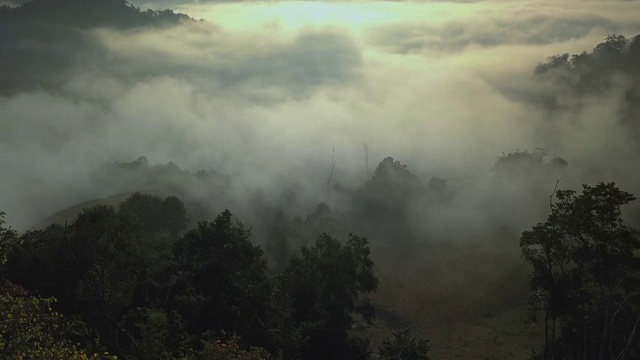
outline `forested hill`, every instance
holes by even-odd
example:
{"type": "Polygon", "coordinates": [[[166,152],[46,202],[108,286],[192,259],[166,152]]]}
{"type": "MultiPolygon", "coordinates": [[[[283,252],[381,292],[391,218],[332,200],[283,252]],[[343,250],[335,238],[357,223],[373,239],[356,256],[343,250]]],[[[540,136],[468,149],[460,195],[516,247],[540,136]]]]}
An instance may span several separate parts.
{"type": "Polygon", "coordinates": [[[91,30],[105,28],[119,30],[147,27],[164,28],[195,20],[183,14],[177,14],[170,10],[142,10],[129,4],[124,0],[35,0],[18,7],[0,6],[0,68],[13,70],[0,72],[0,95],[8,95],[35,89],[60,91],[76,71],[89,68],[106,69],[104,49],[91,30]]]}
{"type": "Polygon", "coordinates": [[[546,62],[538,65],[535,70],[535,77],[536,83],[539,88],[537,93],[531,98],[548,110],[550,115],[558,114],[568,109],[575,112],[580,112],[589,103],[588,99],[599,96],[612,96],[620,106],[616,117],[626,129],[635,133],[636,138],[640,137],[638,131],[640,127],[640,95],[640,34],[629,38],[619,34],[613,34],[597,45],[589,52],[585,51],[578,54],[563,53],[549,57],[546,62]]]}
{"type": "Polygon", "coordinates": [[[21,23],[38,23],[62,25],[69,27],[89,28],[106,26],[111,27],[124,28],[148,25],[159,25],[174,24],[180,21],[191,20],[187,15],[177,14],[170,10],[142,10],[128,3],[124,0],[34,0],[16,8],[11,8],[7,6],[0,8],[0,18],[4,24],[21,23]]]}

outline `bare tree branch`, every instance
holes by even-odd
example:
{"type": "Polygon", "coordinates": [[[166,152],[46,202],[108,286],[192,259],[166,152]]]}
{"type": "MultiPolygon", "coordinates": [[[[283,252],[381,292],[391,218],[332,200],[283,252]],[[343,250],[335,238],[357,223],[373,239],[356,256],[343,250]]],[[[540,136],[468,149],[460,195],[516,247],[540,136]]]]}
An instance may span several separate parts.
{"type": "Polygon", "coordinates": [[[327,200],[328,202],[330,198],[331,188],[331,183],[334,171],[335,165],[338,160],[341,156],[336,156],[336,151],[335,146],[333,146],[332,151],[332,161],[330,173],[327,184],[327,200]]]}

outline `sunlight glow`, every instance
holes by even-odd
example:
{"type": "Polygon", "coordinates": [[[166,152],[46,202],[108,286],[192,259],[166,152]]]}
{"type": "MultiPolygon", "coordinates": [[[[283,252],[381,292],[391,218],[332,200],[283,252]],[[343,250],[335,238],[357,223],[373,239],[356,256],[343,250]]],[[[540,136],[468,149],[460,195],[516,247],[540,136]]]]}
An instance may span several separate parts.
{"type": "Polygon", "coordinates": [[[277,1],[278,2],[248,3],[223,3],[185,8],[184,11],[192,16],[210,21],[232,31],[240,31],[267,25],[275,25],[286,30],[295,30],[303,27],[314,26],[334,26],[348,28],[352,30],[361,30],[372,25],[398,22],[403,21],[420,21],[437,22],[453,17],[458,17],[474,12],[474,6],[462,6],[452,3],[402,3],[386,1],[380,2],[352,2],[348,3],[277,1]]]}

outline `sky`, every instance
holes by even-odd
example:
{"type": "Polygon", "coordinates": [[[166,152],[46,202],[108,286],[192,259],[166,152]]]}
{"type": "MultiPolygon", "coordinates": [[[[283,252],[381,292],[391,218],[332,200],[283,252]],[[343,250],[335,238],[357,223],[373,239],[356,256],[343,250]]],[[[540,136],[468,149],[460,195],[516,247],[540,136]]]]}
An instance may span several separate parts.
{"type": "MultiPolygon", "coordinates": [[[[0,169],[0,208],[7,213],[7,222],[22,230],[61,208],[109,194],[109,189],[97,188],[91,172],[105,162],[133,160],[144,155],[153,163],[174,162],[188,170],[215,169],[232,177],[238,197],[251,188],[275,195],[294,186],[310,204],[325,200],[325,187],[333,156],[338,155],[334,180],[354,188],[367,179],[363,146],[370,148],[370,169],[386,156],[393,156],[426,181],[432,176],[445,178],[461,200],[432,221],[479,223],[486,221],[487,208],[495,199],[499,206],[509,206],[499,200],[520,189],[497,186],[489,174],[497,156],[519,149],[544,148],[552,156],[561,156],[570,163],[562,183],[572,187],[587,182],[614,181],[632,188],[637,183],[637,135],[619,122],[629,78],[621,73],[610,90],[580,98],[548,90],[556,85],[535,79],[534,68],[554,54],[588,52],[614,32],[630,37],[640,34],[640,1],[547,1],[543,0],[481,1],[297,1],[224,2],[220,1],[129,1],[140,8],[171,9],[201,20],[168,27],[94,28],[72,33],[81,41],[59,41],[49,45],[19,41],[22,50],[50,46],[63,71],[33,62],[36,76],[55,82],[14,88],[0,96],[0,169]],[[535,101],[541,93],[551,93],[567,106],[551,111],[535,101]]],[[[515,225],[532,224],[528,217],[515,225]]],[[[17,59],[27,69],[30,63],[17,59]]]]}

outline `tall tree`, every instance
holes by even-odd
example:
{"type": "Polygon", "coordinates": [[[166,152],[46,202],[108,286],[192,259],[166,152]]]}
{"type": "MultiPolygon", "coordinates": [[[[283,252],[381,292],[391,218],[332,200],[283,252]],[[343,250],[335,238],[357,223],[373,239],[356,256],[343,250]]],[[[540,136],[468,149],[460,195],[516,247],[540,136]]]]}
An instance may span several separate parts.
{"type": "Polygon", "coordinates": [[[386,360],[429,360],[428,353],[430,347],[427,340],[411,336],[408,328],[392,333],[392,339],[384,340],[379,350],[381,359],[386,360]]]}
{"type": "Polygon", "coordinates": [[[302,359],[364,359],[368,357],[368,348],[365,342],[351,336],[349,332],[354,322],[353,315],[359,315],[369,322],[374,316],[372,304],[363,295],[376,289],[378,281],[373,272],[373,263],[369,257],[369,249],[367,239],[351,234],[345,244],[323,233],[314,246],[302,249],[301,257],[294,256],[282,275],[279,282],[280,289],[289,296],[293,321],[306,341],[302,349],[302,359]]]}
{"type": "Polygon", "coordinates": [[[5,219],[4,221],[5,213],[0,210],[0,265],[4,265],[7,260],[7,255],[11,248],[14,244],[16,236],[16,232],[10,228],[4,227],[5,219]]]}
{"type": "Polygon", "coordinates": [[[621,207],[635,199],[632,195],[617,188],[614,183],[600,183],[594,187],[583,185],[582,195],[570,190],[559,190],[555,192],[556,202],[551,201],[551,213],[546,222],[537,224],[533,229],[522,234],[520,245],[523,257],[533,265],[531,306],[533,311],[543,310],[545,315],[545,359],[562,358],[604,359],[629,358],[637,349],[636,328],[640,318],[640,265],[637,254],[640,249],[640,238],[637,230],[624,225],[621,215],[621,207]]]}
{"type": "Polygon", "coordinates": [[[353,196],[354,222],[358,224],[358,230],[372,236],[389,238],[398,242],[408,240],[412,235],[411,227],[407,224],[410,207],[420,201],[427,193],[419,178],[408,170],[407,166],[391,157],[387,157],[381,161],[371,179],[356,191],[353,196]]]}
{"type": "Polygon", "coordinates": [[[191,333],[198,334],[209,332],[214,337],[223,337],[227,334],[236,334],[244,344],[262,345],[265,340],[265,320],[270,298],[270,286],[265,274],[267,263],[262,257],[263,251],[249,241],[251,232],[240,223],[234,221],[230,211],[226,210],[212,222],[200,222],[197,228],[187,232],[175,245],[176,277],[172,282],[172,304],[184,318],[187,328],[191,333]]]}
{"type": "Polygon", "coordinates": [[[8,264],[10,276],[15,281],[38,293],[55,297],[59,302],[58,307],[63,313],[80,315],[88,324],[100,334],[106,345],[119,354],[130,351],[136,342],[132,333],[123,323],[123,318],[133,303],[136,291],[144,279],[143,275],[148,262],[141,248],[136,226],[130,217],[120,214],[108,206],[97,206],[83,211],[70,226],[53,226],[41,231],[28,232],[21,236],[21,246],[13,252],[8,264]]]}

